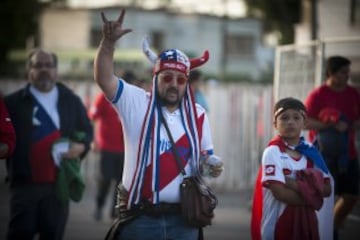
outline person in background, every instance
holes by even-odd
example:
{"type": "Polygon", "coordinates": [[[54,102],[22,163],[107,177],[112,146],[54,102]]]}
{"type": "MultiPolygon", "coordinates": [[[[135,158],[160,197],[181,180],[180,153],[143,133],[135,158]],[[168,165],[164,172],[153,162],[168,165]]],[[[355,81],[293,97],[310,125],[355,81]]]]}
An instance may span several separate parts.
{"type": "MultiPolygon", "coordinates": [[[[124,143],[122,126],[118,115],[115,109],[112,105],[106,98],[102,92],[98,94],[94,103],[90,109],[89,114],[90,119],[95,123],[95,134],[94,149],[100,152],[100,163],[99,174],[97,182],[96,207],[94,214],[94,218],[98,221],[102,219],[102,210],[111,185],[114,181],[116,185],[113,191],[113,200],[111,206],[110,217],[115,219],[116,213],[115,209],[116,203],[116,192],[117,186],[121,181],[123,172],[124,156],[124,143]]],[[[126,82],[131,83],[135,81],[136,77],[131,71],[124,71],[123,78],[126,82]]]]}
{"type": "Polygon", "coordinates": [[[11,156],[15,148],[16,137],[14,128],[13,127],[10,117],[2,96],[0,96],[0,159],[5,159],[10,156],[11,156]]]}
{"type": "Polygon", "coordinates": [[[190,87],[193,92],[195,98],[195,102],[199,104],[208,112],[209,110],[208,104],[204,95],[201,90],[201,85],[203,84],[203,80],[201,72],[198,70],[191,70],[189,76],[189,83],[190,87]]]}
{"type": "MultiPolygon", "coordinates": [[[[202,58],[190,59],[182,52],[176,49],[171,49],[164,51],[158,56],[148,49],[143,49],[154,65],[153,72],[153,86],[150,94],[143,89],[127,83],[122,79],[114,75],[113,57],[116,41],[132,30],[122,28],[125,10],[121,10],[120,16],[114,21],[108,21],[102,12],[103,26],[103,36],[94,61],[94,78],[108,99],[112,102],[119,113],[122,123],[125,139],[125,157],[123,177],[122,182],[119,186],[118,199],[119,216],[117,220],[119,228],[114,226],[118,230],[111,239],[160,239],[197,240],[199,235],[199,229],[188,224],[181,215],[180,206],[180,187],[183,177],[178,168],[172,149],[176,147],[187,175],[193,175],[200,172],[200,166],[207,163],[208,156],[213,154],[213,146],[209,122],[204,109],[195,103],[191,97],[188,81],[189,70],[205,63],[209,57],[207,51],[202,58]],[[163,124],[167,123],[175,143],[173,147],[163,124]],[[204,158],[199,157],[203,151],[204,158]]],[[[208,164],[210,176],[215,177],[219,176],[224,168],[220,158],[216,163],[208,164]]]]}
{"type": "Polygon", "coordinates": [[[123,80],[124,80],[128,83],[144,89],[144,90],[149,91],[149,88],[147,87],[147,83],[145,79],[139,78],[132,72],[134,71],[129,70],[125,70],[123,75],[122,76],[123,80]]]}
{"type": "Polygon", "coordinates": [[[93,135],[92,127],[85,108],[80,98],[64,85],[57,81],[57,56],[53,53],[40,49],[35,49],[28,56],[27,68],[28,84],[23,88],[5,97],[5,101],[16,132],[16,147],[12,156],[7,159],[7,165],[10,188],[10,217],[7,234],[7,240],[31,240],[37,235],[42,239],[62,240],[69,212],[69,202],[61,202],[56,194],[56,178],[59,169],[55,163],[51,153],[53,144],[60,138],[67,138],[72,140],[68,150],[63,152],[62,157],[63,161],[76,158],[84,158],[90,148],[93,135]],[[77,133],[85,133],[81,141],[77,141],[77,133]]]}
{"type": "Polygon", "coordinates": [[[269,239],[276,239],[280,240],[295,239],[303,239],[314,240],[320,238],[316,211],[322,207],[323,202],[323,198],[330,196],[331,192],[331,188],[329,176],[329,172],[324,161],[316,147],[305,141],[301,134],[302,130],[304,129],[306,117],[306,109],[302,102],[293,98],[283,98],[276,103],[274,107],[274,119],[273,123],[278,133],[269,143],[267,148],[263,152],[261,165],[255,187],[252,210],[251,229],[252,240],[269,239]]]}
{"type": "Polygon", "coordinates": [[[356,89],[348,84],[350,73],[350,60],[342,56],[332,56],[327,59],[326,72],[326,79],[323,84],[310,92],[305,101],[305,103],[308,113],[308,120],[306,128],[310,130],[309,134],[310,140],[317,143],[335,181],[335,194],[337,198],[334,209],[334,239],[338,238],[338,231],[343,225],[346,218],[356,204],[359,194],[359,171],[358,154],[355,145],[355,132],[360,129],[360,94],[356,89]]]}

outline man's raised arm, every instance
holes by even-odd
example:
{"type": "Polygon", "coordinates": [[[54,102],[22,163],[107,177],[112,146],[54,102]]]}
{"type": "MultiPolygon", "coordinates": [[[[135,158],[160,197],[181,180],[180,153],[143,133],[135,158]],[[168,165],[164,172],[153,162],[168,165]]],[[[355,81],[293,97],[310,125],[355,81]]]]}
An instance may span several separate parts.
{"type": "Polygon", "coordinates": [[[109,21],[103,12],[101,13],[103,24],[102,30],[103,36],[96,55],[94,62],[94,78],[97,83],[100,87],[108,99],[112,99],[114,96],[117,89],[117,78],[114,74],[113,61],[115,46],[116,41],[126,34],[132,31],[131,29],[123,29],[122,25],[125,13],[125,9],[122,9],[120,15],[116,21],[109,21]]]}

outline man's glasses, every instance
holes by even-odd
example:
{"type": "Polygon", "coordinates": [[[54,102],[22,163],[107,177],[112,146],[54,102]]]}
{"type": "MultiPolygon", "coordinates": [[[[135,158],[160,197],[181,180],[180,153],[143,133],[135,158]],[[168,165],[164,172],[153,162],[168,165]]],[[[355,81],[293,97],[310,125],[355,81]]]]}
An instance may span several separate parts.
{"type": "Polygon", "coordinates": [[[187,80],[186,76],[182,75],[176,75],[167,73],[163,74],[160,73],[160,77],[163,81],[163,82],[167,83],[171,83],[175,78],[177,82],[177,84],[182,85],[186,83],[187,81],[187,80]]]}

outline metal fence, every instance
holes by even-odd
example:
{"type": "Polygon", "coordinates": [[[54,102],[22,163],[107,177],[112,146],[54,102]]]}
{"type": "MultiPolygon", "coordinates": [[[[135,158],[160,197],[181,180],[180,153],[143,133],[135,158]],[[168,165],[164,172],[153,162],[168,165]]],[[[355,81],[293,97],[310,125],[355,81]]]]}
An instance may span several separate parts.
{"type": "Polygon", "coordinates": [[[271,119],[272,105],[272,86],[263,86],[240,84],[233,84],[229,85],[212,86],[207,93],[210,107],[209,116],[212,129],[215,149],[216,153],[222,157],[225,163],[225,171],[219,178],[215,180],[216,185],[226,189],[239,189],[248,188],[253,186],[259,164],[261,160],[262,151],[271,137],[272,131],[272,123],[271,119]]]}
{"type": "Polygon", "coordinates": [[[321,84],[325,77],[325,69],[324,64],[327,57],[334,55],[341,55],[348,58],[352,61],[352,82],[357,84],[360,83],[360,36],[356,37],[333,38],[315,41],[299,45],[288,45],[277,47],[276,52],[274,75],[274,99],[277,100],[281,98],[290,96],[299,98],[300,100],[304,100],[311,89],[321,84]]]}
{"type": "MultiPolygon", "coordinates": [[[[225,161],[225,169],[223,174],[218,179],[207,181],[212,185],[221,189],[233,191],[252,187],[261,157],[262,151],[271,137],[272,131],[271,111],[273,102],[272,99],[272,86],[255,85],[245,84],[232,84],[228,85],[222,84],[210,84],[206,86],[204,93],[208,101],[210,110],[208,114],[211,126],[214,143],[214,151],[225,161]]],[[[66,84],[82,97],[85,106],[89,107],[99,89],[93,82],[79,81],[66,81],[66,84]]],[[[95,178],[97,157],[94,153],[90,152],[83,164],[83,170],[85,175],[88,180],[95,178]]],[[[16,90],[25,84],[25,82],[7,80],[9,81],[1,81],[1,89],[5,95],[16,90]]]]}

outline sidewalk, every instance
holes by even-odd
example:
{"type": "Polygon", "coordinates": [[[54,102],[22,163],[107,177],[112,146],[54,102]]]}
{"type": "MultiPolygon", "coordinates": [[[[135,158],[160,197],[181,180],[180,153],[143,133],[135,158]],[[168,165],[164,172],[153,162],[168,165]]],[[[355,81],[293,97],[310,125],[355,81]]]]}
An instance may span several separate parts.
{"type": "MultiPolygon", "coordinates": [[[[250,220],[250,215],[248,210],[241,207],[242,204],[247,205],[247,199],[239,193],[233,192],[235,193],[223,193],[219,194],[219,205],[215,212],[215,218],[212,226],[205,228],[204,235],[205,233],[205,239],[210,240],[217,240],[221,239],[226,240],[238,240],[240,235],[242,240],[250,240],[250,234],[248,224],[250,220]]],[[[71,205],[71,212],[64,240],[94,240],[103,239],[111,223],[110,218],[105,218],[108,214],[108,206],[104,209],[104,220],[97,222],[93,220],[92,215],[94,206],[93,195],[90,188],[85,197],[79,204],[73,203],[71,205]]]]}
{"type": "MultiPolygon", "coordinates": [[[[204,229],[205,239],[210,240],[238,240],[240,235],[242,240],[250,240],[249,224],[250,220],[250,212],[248,208],[248,204],[251,196],[251,190],[238,192],[222,192],[218,189],[214,189],[218,196],[219,204],[215,211],[215,216],[213,225],[204,229]]],[[[86,189],[82,200],[78,203],[71,203],[69,219],[66,230],[64,240],[99,240],[103,239],[111,224],[111,220],[107,217],[109,212],[110,198],[108,198],[107,204],[104,208],[104,216],[103,220],[98,222],[94,220],[92,216],[95,204],[94,195],[95,197],[95,177],[93,164],[85,163],[86,175],[86,189]]],[[[5,176],[5,163],[0,161],[0,240],[5,239],[6,229],[8,220],[9,204],[9,191],[3,180],[5,176]]]]}

